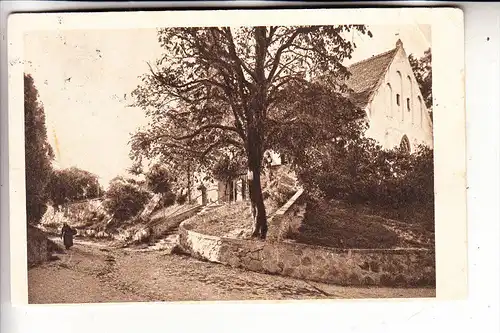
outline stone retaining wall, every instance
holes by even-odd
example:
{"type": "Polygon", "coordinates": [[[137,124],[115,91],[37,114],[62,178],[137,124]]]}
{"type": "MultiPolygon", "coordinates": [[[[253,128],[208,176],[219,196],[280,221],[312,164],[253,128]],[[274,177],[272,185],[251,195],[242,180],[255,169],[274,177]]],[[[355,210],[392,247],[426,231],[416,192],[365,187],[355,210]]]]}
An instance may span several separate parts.
{"type": "Polygon", "coordinates": [[[302,220],[305,206],[299,199],[303,191],[298,191],[275,215],[270,222],[269,236],[267,241],[228,238],[205,235],[193,230],[188,220],[179,225],[179,238],[180,246],[187,252],[197,258],[258,272],[283,275],[308,280],[342,285],[413,286],[435,286],[435,255],[433,250],[408,248],[402,249],[339,249],[316,246],[284,241],[287,232],[296,232],[302,220]]]}
{"type": "Polygon", "coordinates": [[[343,285],[414,286],[430,286],[435,284],[435,261],[434,251],[423,249],[336,249],[289,242],[280,242],[234,239],[204,235],[189,229],[189,225],[183,223],[180,227],[180,235],[179,239],[181,247],[195,257],[202,259],[259,272],[284,275],[296,278],[343,285]]]}
{"type": "Polygon", "coordinates": [[[189,230],[187,230],[188,225],[184,221],[179,227],[179,244],[182,249],[190,254],[194,257],[200,259],[218,263],[225,263],[221,261],[221,250],[223,242],[223,238],[203,234],[189,230]]]}

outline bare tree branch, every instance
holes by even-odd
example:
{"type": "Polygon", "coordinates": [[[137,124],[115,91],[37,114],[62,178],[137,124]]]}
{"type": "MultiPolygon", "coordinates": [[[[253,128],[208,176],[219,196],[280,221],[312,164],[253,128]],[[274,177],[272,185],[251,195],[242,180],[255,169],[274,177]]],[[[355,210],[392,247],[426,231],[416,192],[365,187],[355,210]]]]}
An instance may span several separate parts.
{"type": "Polygon", "coordinates": [[[181,141],[182,140],[193,138],[199,135],[203,132],[209,129],[219,129],[229,131],[231,131],[238,134],[238,135],[242,135],[236,127],[220,125],[221,124],[211,124],[209,125],[204,125],[200,127],[192,133],[186,135],[175,137],[176,136],[171,136],[173,139],[181,141]]]}
{"type": "Polygon", "coordinates": [[[291,36],[290,36],[286,42],[279,47],[275,55],[274,60],[273,66],[268,76],[267,80],[268,82],[272,82],[274,78],[277,69],[281,61],[281,56],[284,51],[292,45],[292,44],[299,34],[307,32],[311,30],[311,28],[297,28],[291,36]]]}
{"type": "Polygon", "coordinates": [[[234,41],[233,35],[230,27],[226,27],[228,28],[223,28],[226,34],[231,58],[240,66],[251,76],[254,81],[258,80],[257,79],[255,72],[250,69],[241,59],[237,54],[236,51],[236,47],[234,41]]]}

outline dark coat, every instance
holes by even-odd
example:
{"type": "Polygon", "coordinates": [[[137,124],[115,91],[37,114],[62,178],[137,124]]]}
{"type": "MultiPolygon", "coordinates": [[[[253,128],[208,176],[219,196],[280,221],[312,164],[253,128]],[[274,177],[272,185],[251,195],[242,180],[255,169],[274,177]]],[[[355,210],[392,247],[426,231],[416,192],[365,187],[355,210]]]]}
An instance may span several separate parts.
{"type": "Polygon", "coordinates": [[[67,249],[73,246],[73,237],[76,233],[76,230],[70,227],[70,226],[64,225],[61,231],[61,237],[63,240],[64,244],[67,249]]]}

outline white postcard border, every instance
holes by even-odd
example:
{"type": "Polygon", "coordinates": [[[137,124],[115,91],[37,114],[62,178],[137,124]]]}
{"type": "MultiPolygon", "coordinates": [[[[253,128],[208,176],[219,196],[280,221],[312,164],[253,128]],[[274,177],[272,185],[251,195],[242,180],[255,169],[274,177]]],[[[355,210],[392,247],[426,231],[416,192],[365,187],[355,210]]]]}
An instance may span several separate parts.
{"type": "Polygon", "coordinates": [[[149,28],[159,26],[214,26],[228,25],[233,26],[250,25],[365,24],[384,24],[388,25],[415,24],[432,24],[434,114],[436,211],[436,247],[437,299],[463,299],[467,294],[466,183],[464,58],[464,28],[462,11],[455,9],[439,9],[413,8],[406,9],[257,10],[154,12],[20,14],[9,17],[9,105],[9,169],[11,264],[11,293],[13,305],[27,305],[27,289],[25,204],[23,102],[23,33],[28,30],[59,29],[104,29],[149,28]]]}

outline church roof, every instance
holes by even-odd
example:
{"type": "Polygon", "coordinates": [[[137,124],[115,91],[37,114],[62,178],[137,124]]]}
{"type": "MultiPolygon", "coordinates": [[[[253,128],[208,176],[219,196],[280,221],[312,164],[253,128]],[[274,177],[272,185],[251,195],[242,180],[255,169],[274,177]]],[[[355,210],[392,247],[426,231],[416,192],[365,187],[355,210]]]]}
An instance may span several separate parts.
{"type": "Polygon", "coordinates": [[[386,73],[398,49],[398,47],[391,50],[372,57],[353,64],[347,68],[351,75],[350,76],[346,83],[349,88],[353,90],[351,94],[351,98],[354,103],[360,107],[365,107],[370,102],[372,94],[379,86],[384,74],[386,73]]]}

